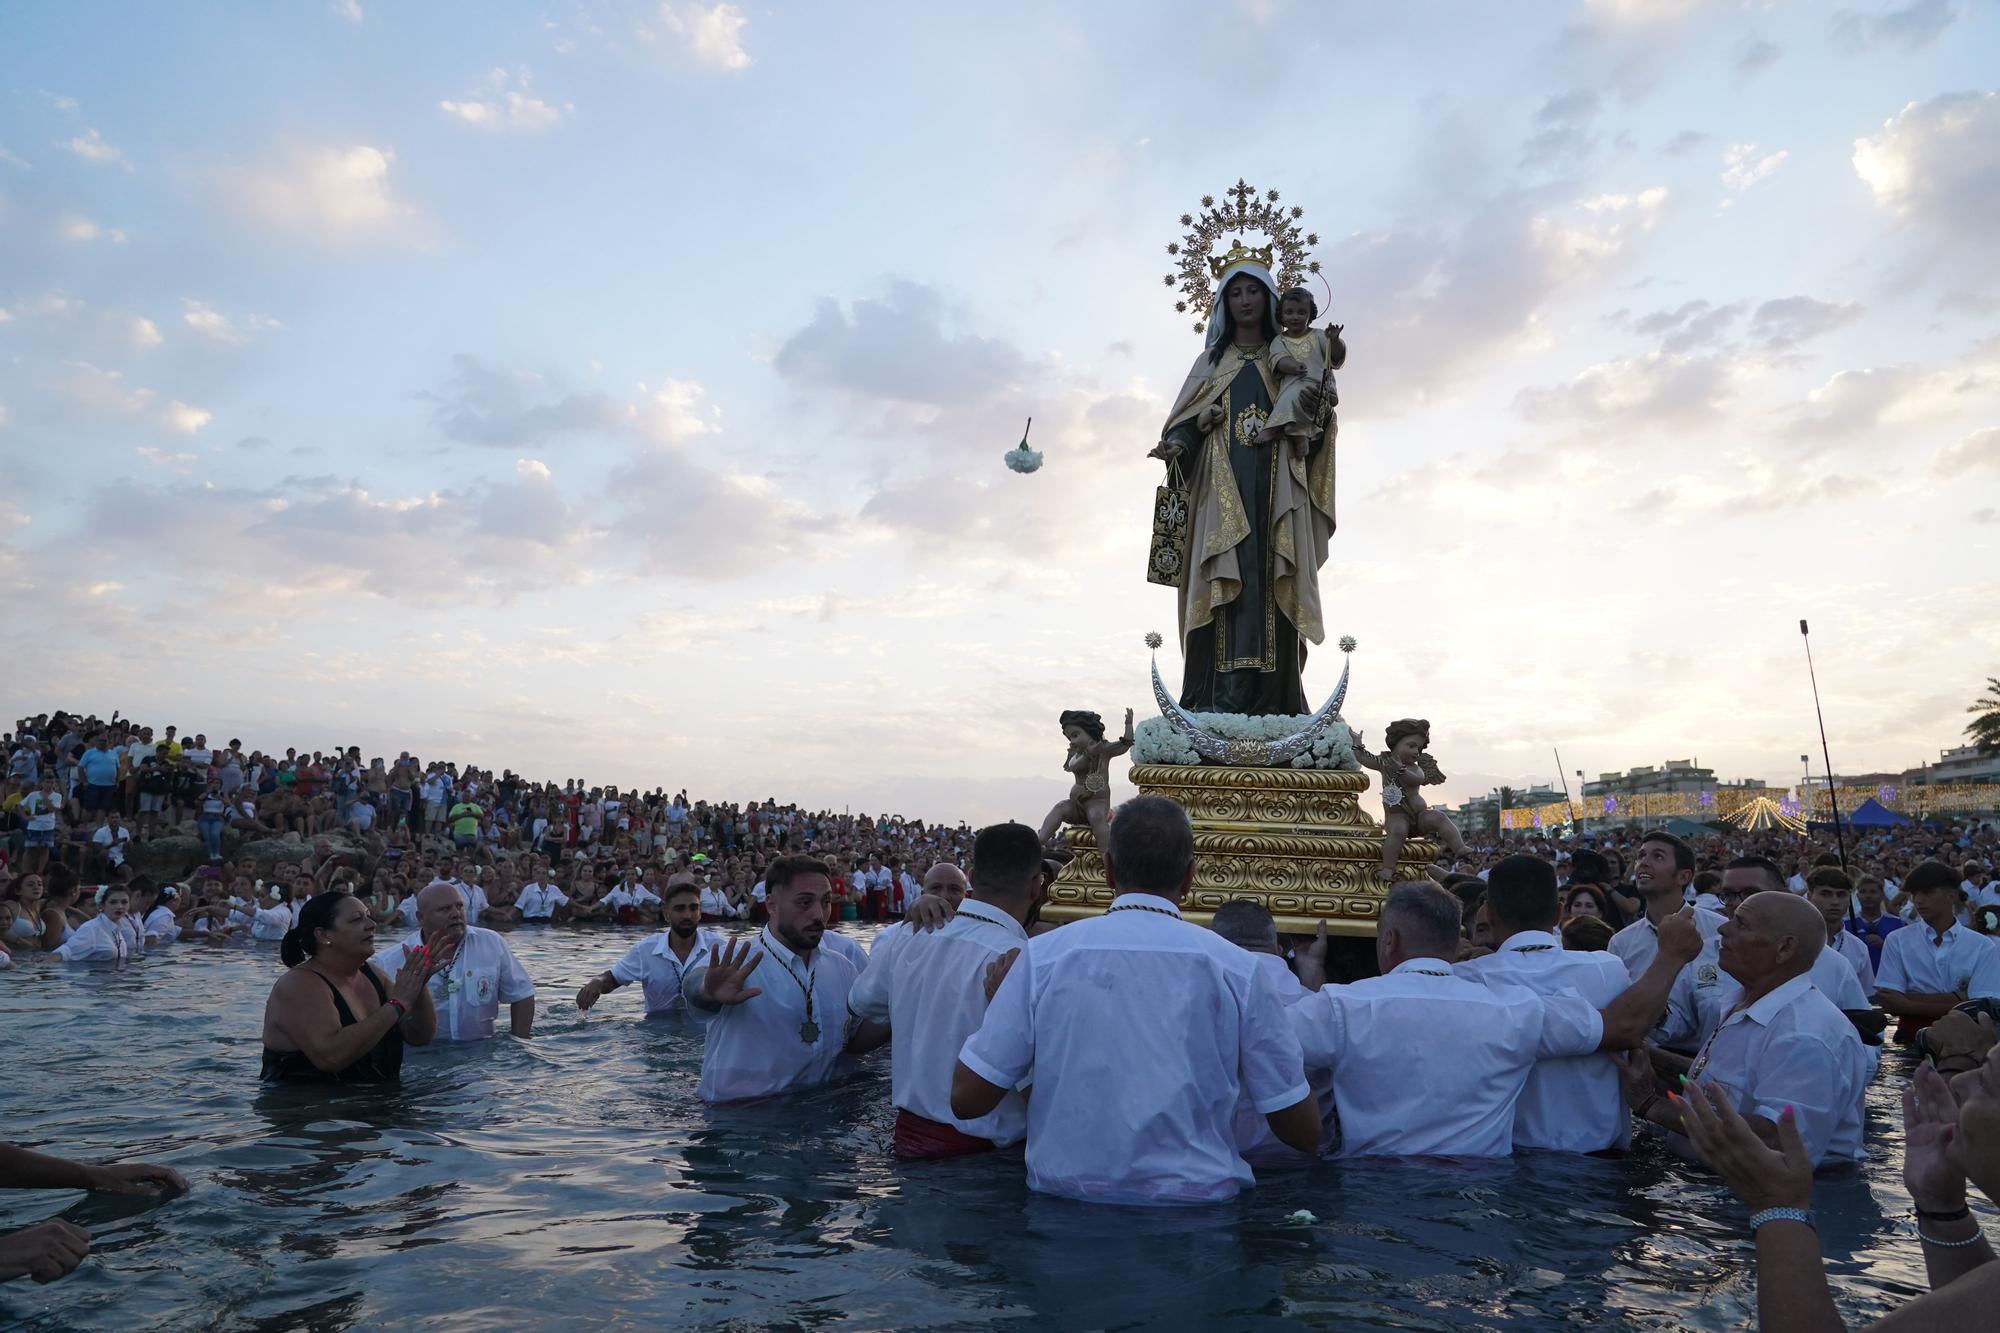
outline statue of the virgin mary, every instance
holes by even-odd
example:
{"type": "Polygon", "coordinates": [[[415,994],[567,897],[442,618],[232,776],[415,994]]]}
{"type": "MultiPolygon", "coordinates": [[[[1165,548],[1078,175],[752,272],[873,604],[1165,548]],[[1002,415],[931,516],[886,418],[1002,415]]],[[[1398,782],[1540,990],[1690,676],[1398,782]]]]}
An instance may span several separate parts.
{"type": "MultiPolygon", "coordinates": [[[[1152,455],[1184,468],[1192,502],[1191,540],[1179,583],[1179,622],[1185,665],[1180,704],[1191,712],[1294,715],[1309,713],[1301,678],[1306,643],[1325,640],[1318,577],[1335,526],[1333,420],[1301,439],[1283,433],[1268,443],[1255,442],[1280,392],[1271,359],[1279,296],[1270,266],[1270,250],[1252,250],[1239,242],[1219,260],[1204,349],[1194,362],[1152,455]]],[[[1301,406],[1309,414],[1320,405],[1316,385],[1308,385],[1301,406]]]]}

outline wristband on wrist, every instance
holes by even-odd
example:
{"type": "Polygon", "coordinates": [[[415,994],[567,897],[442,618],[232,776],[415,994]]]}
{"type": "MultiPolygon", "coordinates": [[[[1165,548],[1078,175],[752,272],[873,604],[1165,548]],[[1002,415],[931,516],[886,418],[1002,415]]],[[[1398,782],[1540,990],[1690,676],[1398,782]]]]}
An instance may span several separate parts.
{"type": "Polygon", "coordinates": [[[1640,1104],[1635,1110],[1637,1117],[1642,1120],[1649,1120],[1651,1111],[1661,1099],[1657,1092],[1651,1092],[1640,1104]]]}
{"type": "Polygon", "coordinates": [[[1972,1215],[1969,1206],[1962,1204],[1954,1209],[1943,1211],[1928,1210],[1918,1204],[1913,1208],[1918,1219],[1944,1222],[1962,1220],[1972,1215]]]}
{"type": "Polygon", "coordinates": [[[1773,1207],[1760,1210],[1751,1215],[1748,1224],[1753,1233],[1769,1222],[1778,1221],[1790,1221],[1802,1223],[1816,1230],[1813,1215],[1809,1210],[1789,1207],[1773,1207]]]}
{"type": "Polygon", "coordinates": [[[408,1017],[408,1005],[398,997],[389,997],[386,1002],[387,1006],[392,1007],[397,1011],[399,1023],[408,1017]]]}

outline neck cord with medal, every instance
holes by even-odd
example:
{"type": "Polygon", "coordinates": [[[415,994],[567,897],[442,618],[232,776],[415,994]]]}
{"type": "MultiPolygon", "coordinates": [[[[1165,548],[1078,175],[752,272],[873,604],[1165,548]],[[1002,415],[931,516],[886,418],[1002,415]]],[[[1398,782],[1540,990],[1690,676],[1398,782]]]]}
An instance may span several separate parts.
{"type": "Polygon", "coordinates": [[[813,992],[816,985],[816,969],[813,962],[808,962],[806,981],[801,982],[785,958],[774,956],[793,983],[799,986],[804,997],[806,1018],[799,1028],[800,1039],[810,1046],[816,1043],[820,1035],[820,1030],[813,1013],[813,992]]]}

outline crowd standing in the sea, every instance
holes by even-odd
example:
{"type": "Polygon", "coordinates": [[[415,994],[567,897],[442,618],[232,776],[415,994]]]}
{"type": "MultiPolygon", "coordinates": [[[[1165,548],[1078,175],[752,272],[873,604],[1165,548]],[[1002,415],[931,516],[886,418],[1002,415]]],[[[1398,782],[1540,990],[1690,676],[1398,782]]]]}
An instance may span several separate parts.
{"type": "MultiPolygon", "coordinates": [[[[1116,897],[1103,916],[1055,928],[1039,921],[1056,851],[1018,823],[970,831],[705,804],[407,766],[407,804],[350,751],[314,791],[376,858],[366,869],[309,826],[291,829],[301,860],[209,859],[178,884],[104,868],[102,888],[76,894],[83,848],[7,880],[0,935],[71,958],[124,960],[187,938],[277,938],[287,967],[264,1011],[264,1076],[292,1082],[392,1080],[408,1045],[473,1040],[533,1033],[535,986],[506,945],[506,929],[612,920],[662,924],[580,988],[578,1009],[637,983],[645,1011],[691,1013],[705,1032],[699,1096],[712,1103],[783,1094],[826,1082],[887,1043],[898,1155],[912,1161],[1022,1146],[1030,1186],[1085,1201],[1152,1204],[1214,1201],[1318,1156],[1498,1156],[1523,1148],[1617,1156],[1642,1132],[1700,1154],[1753,1206],[1767,1328],[1785,1310],[1838,1328],[1807,1212],[1813,1175],[1866,1155],[1863,1097],[1890,1020],[1925,1059],[1905,1095],[1905,1169],[1934,1290],[1902,1312],[1917,1327],[1953,1327],[2000,1296],[2000,1272],[1965,1200],[1968,1179],[1992,1198],[2000,1187],[2000,1064],[1991,1011],[2000,1005],[2000,905],[1990,827],[1901,830],[1836,851],[1788,835],[1721,835],[1692,842],[1638,829],[1586,841],[1495,839],[1387,895],[1374,947],[1380,975],[1329,985],[1325,935],[1286,944],[1261,905],[1228,903],[1204,931],[1181,919],[1197,866],[1186,814],[1158,797],[1128,802],[1111,820],[1107,853],[1116,897]],[[838,920],[905,915],[863,951],[838,920]]],[[[67,815],[117,802],[122,770],[86,761],[94,734],[54,790],[67,815]]],[[[76,1237],[62,1233],[12,1271],[42,1274],[82,1258],[76,1237]]],[[[302,763],[250,755],[232,789],[258,788],[302,763]]]]}

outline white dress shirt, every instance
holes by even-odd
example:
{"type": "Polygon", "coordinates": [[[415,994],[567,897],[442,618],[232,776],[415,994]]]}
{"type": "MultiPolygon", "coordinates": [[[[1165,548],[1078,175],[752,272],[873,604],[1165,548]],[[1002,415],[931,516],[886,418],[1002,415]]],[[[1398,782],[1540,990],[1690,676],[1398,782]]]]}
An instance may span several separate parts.
{"type": "MultiPolygon", "coordinates": [[[[1316,1158],[1284,1144],[1273,1132],[1266,1116],[1259,1112],[1246,1094],[1239,1097],[1234,1120],[1235,1139],[1240,1153],[1255,1168],[1305,1165],[1316,1158]]],[[[1304,987],[1281,956],[1265,953],[1253,953],[1258,969],[1268,979],[1282,1006],[1288,1008],[1313,993],[1304,987]]],[[[1338,1134],[1331,1071],[1307,1070],[1307,1079],[1322,1121],[1322,1151],[1331,1148],[1338,1134]]]]}
{"type": "Polygon", "coordinates": [[[2000,998],[2000,950],[1991,939],[1955,923],[1940,936],[1922,920],[1913,920],[1908,926],[1890,933],[1883,941],[1880,966],[1876,978],[1878,987],[1910,994],[1948,994],[1961,990],[1970,998],[2000,998]]]}
{"type": "MultiPolygon", "coordinates": [[[[1625,964],[1630,981],[1636,981],[1648,968],[1658,953],[1658,933],[1649,917],[1643,916],[1616,932],[1609,944],[1608,951],[1625,964]]],[[[1714,941],[1727,918],[1717,912],[1695,907],[1694,918],[1701,937],[1705,943],[1714,941]]]]}
{"type": "Polygon", "coordinates": [[[1011,915],[969,897],[943,929],[918,935],[902,929],[902,941],[884,947],[884,935],[854,987],[848,1006],[857,1017],[891,1025],[892,1102],[901,1109],[1002,1146],[1021,1141],[1027,1134],[1027,1103],[1018,1091],[1009,1091],[995,1110],[975,1120],[961,1120],[950,1114],[951,1085],[960,1050],[981,1025],[988,1007],[983,982],[987,967],[999,956],[1028,942],[1025,930],[1011,915]]]}
{"type": "Polygon", "coordinates": [[[858,941],[845,935],[830,924],[823,933],[819,947],[844,957],[852,964],[857,975],[866,967],[870,954],[858,941]]]}
{"type": "Polygon", "coordinates": [[[766,1096],[828,1081],[847,1041],[848,997],[859,970],[846,956],[821,946],[804,962],[767,927],[755,939],[764,956],[748,981],[762,992],[739,1004],[704,1010],[699,996],[707,966],[687,969],[682,990],[697,1013],[709,1016],[698,1094],[703,1101],[714,1103],[766,1096]]]}
{"type": "Polygon", "coordinates": [[[742,915],[742,910],[733,905],[723,891],[710,885],[701,889],[701,912],[706,917],[724,919],[733,919],[742,915]]]}
{"type": "Polygon", "coordinates": [[[1863,1160],[1863,1102],[1867,1065],[1863,1044],[1849,1020],[1804,974],[1787,980],[1750,1006],[1729,1013],[1690,1069],[1690,1079],[1723,1085],[1740,1113],[1761,1115],[1776,1123],[1785,1107],[1792,1106],[1801,1138],[1815,1167],[1828,1158],[1848,1161],[1863,1160]]]}
{"type": "MultiPolygon", "coordinates": [[[[488,929],[468,926],[451,968],[431,978],[428,985],[438,1016],[437,1039],[454,1042],[482,1040],[493,1036],[499,1007],[534,997],[534,986],[502,936],[488,929]]],[[[404,949],[422,945],[420,930],[374,955],[370,961],[391,981],[404,962],[404,949]]]]}
{"type": "Polygon", "coordinates": [[[448,881],[459,889],[466,905],[466,920],[468,927],[476,925],[483,913],[488,909],[489,901],[483,889],[476,883],[454,880],[448,881]]]}
{"type": "Polygon", "coordinates": [[[997,1087],[1035,1090],[1029,1099],[1026,1162],[1029,1185],[1038,1191],[1094,1201],[1143,1204],[1204,1202],[1232,1197],[1255,1180],[1235,1144],[1234,1112],[1245,1090],[1260,1115],[1290,1107],[1309,1096],[1297,1040],[1286,1023],[1278,996],[1250,953],[1182,919],[1172,901],[1145,893],[1122,893],[1104,915],[1031,938],[958,1058],[969,1070],[997,1087]]]}
{"type": "Polygon", "coordinates": [[[1593,1053],[1602,1041],[1602,1019],[1594,1005],[1574,994],[1543,996],[1519,986],[1486,983],[1460,976],[1443,960],[1422,958],[1406,960],[1386,975],[1325,987],[1289,1010],[1308,1068],[1331,1068],[1342,1134],[1341,1156],[1401,1155],[1510,1156],[1517,1103],[1537,1060],[1593,1053]]]}
{"type": "MultiPolygon", "coordinates": [[[[1867,945],[1864,940],[1843,928],[1838,931],[1825,952],[1834,952],[1843,957],[1853,970],[1861,992],[1871,1003],[1877,989],[1877,981],[1867,945]]],[[[1863,1007],[1841,1004],[1842,1008],[1863,1007]]]]}
{"type": "Polygon", "coordinates": [[[685,964],[673,953],[670,929],[637,941],[609,971],[621,985],[637,982],[642,985],[647,1014],[668,1012],[688,1007],[681,989],[687,971],[706,966],[712,954],[725,937],[698,927],[685,964]]]}
{"type": "Polygon", "coordinates": [[[550,920],[556,908],[568,906],[570,899],[558,887],[534,882],[523,887],[517,899],[517,906],[522,914],[523,920],[550,920]]]}
{"type": "Polygon", "coordinates": [[[172,908],[162,905],[156,907],[148,914],[144,926],[144,934],[163,944],[175,941],[182,932],[172,908]]]}
{"type": "Polygon", "coordinates": [[[252,940],[267,941],[281,941],[293,926],[293,915],[289,906],[281,902],[268,907],[258,906],[252,915],[250,932],[252,940]]]}
{"type": "Polygon", "coordinates": [[[124,923],[114,923],[107,917],[100,915],[90,919],[71,933],[63,944],[51,952],[65,962],[98,961],[121,961],[141,953],[142,949],[134,947],[132,932],[124,923]]]}
{"type": "MultiPolygon", "coordinates": [[[[1652,1034],[1655,1041],[1677,1049],[1698,1051],[1741,999],[1742,986],[1719,965],[1719,945],[1711,944],[1678,974],[1669,995],[1668,1016],[1652,1034]]],[[[1822,948],[1806,976],[1839,1010],[1866,1010],[1870,1006],[1848,961],[1834,948],[1822,948]]]]}
{"type": "MultiPolygon", "coordinates": [[[[1630,1120],[1615,1059],[1605,1052],[1537,1060],[1516,1106],[1513,1133],[1514,1146],[1584,1153],[1624,1147],[1630,1138],[1630,1120]]],[[[1622,962],[1602,951],[1566,951],[1556,933],[1524,930],[1507,938],[1494,954],[1455,965],[1456,974],[1486,983],[1520,986],[1543,996],[1572,992],[1602,1011],[1627,989],[1630,980],[1622,962]]]]}

